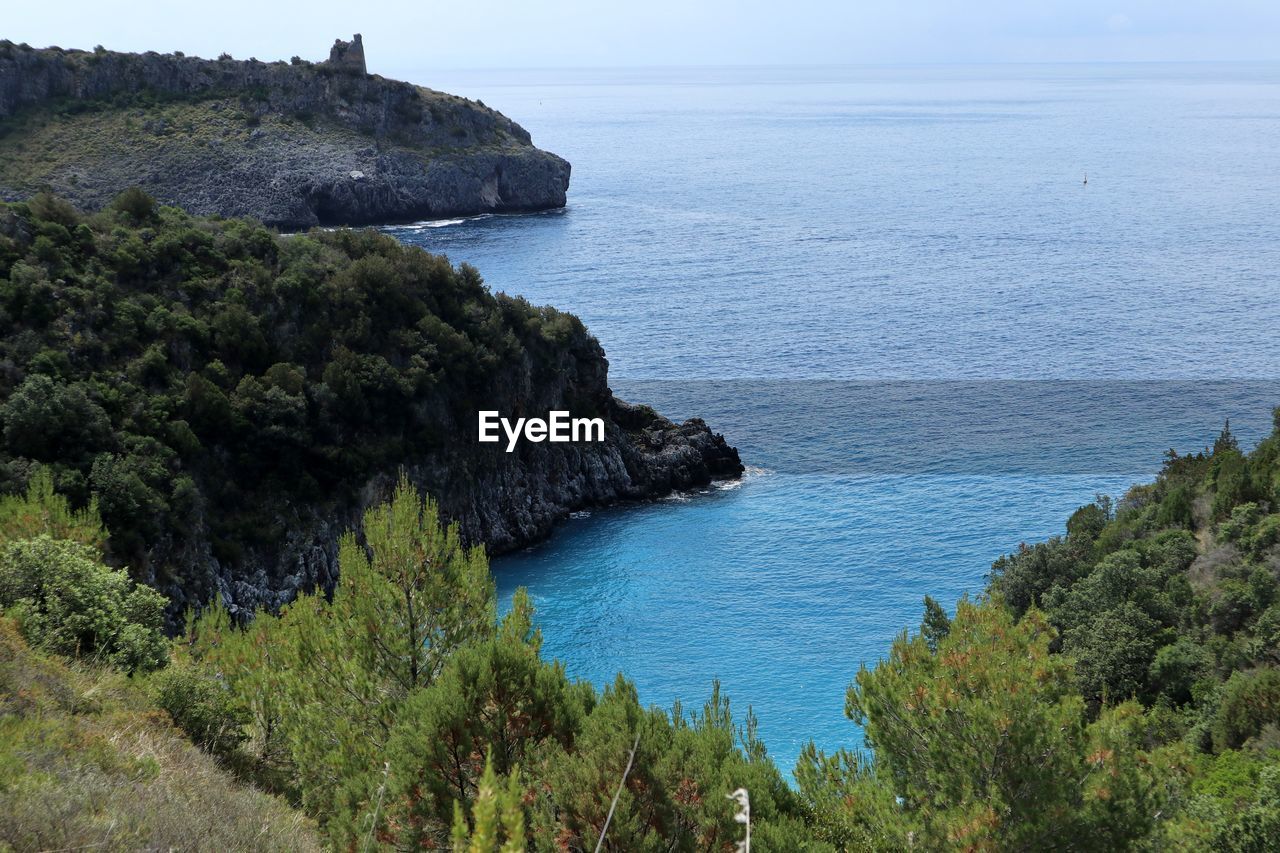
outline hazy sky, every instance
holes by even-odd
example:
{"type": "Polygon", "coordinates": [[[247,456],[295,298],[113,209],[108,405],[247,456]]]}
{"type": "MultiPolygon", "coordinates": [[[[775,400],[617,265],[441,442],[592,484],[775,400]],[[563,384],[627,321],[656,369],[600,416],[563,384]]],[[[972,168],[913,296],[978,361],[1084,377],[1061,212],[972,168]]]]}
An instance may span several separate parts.
{"type": "Polygon", "coordinates": [[[422,0],[270,2],[259,0],[183,3],[166,0],[23,2],[3,0],[0,37],[42,46],[173,51],[210,57],[226,51],[238,58],[286,59],[295,54],[314,59],[323,58],[334,37],[363,32],[371,71],[397,77],[418,69],[604,66],[822,64],[1027,61],[1280,59],[1280,0],[1132,0],[842,0],[633,0],[623,3],[600,0],[422,0]]]}

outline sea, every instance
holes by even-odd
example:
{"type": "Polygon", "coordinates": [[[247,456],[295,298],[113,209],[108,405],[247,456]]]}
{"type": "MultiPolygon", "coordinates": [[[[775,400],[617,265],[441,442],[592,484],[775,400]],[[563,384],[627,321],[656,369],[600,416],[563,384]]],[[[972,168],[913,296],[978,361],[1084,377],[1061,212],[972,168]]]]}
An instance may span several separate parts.
{"type": "Polygon", "coordinates": [[[492,561],[502,606],[520,586],[532,595],[546,654],[562,660],[570,675],[603,686],[624,672],[647,705],[699,709],[718,680],[741,721],[750,707],[771,755],[786,772],[809,740],[824,750],[863,748],[862,732],[845,715],[846,690],[862,666],[874,667],[897,636],[918,626],[925,594],[947,606],[982,593],[993,559],[1061,532],[1075,507],[1155,477],[1168,452],[1201,452],[1225,425],[1248,447],[1270,432],[1280,395],[1280,65],[1244,63],[760,68],[674,68],[414,72],[409,80],[485,102],[521,123],[539,144],[574,164],[568,207],[554,212],[444,220],[387,228],[401,240],[478,267],[490,287],[580,315],[607,351],[614,393],[678,419],[699,416],[741,450],[744,478],[653,503],[592,509],[565,521],[547,542],[492,561]]]}

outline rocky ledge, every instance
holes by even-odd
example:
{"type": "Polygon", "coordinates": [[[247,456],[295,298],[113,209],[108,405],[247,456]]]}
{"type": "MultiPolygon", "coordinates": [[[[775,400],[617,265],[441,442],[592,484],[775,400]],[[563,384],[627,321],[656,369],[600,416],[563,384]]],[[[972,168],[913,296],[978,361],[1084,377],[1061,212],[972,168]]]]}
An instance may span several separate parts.
{"type": "Polygon", "coordinates": [[[39,191],[51,191],[86,209],[100,208],[126,187],[140,186],[159,200],[198,214],[253,218],[290,231],[317,225],[360,225],[486,213],[544,210],[565,206],[570,163],[535,147],[524,128],[479,102],[367,73],[361,38],[350,42],[336,42],[328,61],[313,63],[295,57],[290,63],[202,59],[171,54],[39,49],[0,40],[0,199],[18,200],[39,191]]]}

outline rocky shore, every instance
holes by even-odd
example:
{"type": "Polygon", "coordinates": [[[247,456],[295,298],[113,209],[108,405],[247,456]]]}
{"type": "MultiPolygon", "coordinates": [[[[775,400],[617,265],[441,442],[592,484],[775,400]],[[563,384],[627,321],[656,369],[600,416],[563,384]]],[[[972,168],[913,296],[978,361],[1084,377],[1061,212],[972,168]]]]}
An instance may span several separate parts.
{"type": "Polygon", "coordinates": [[[317,225],[360,225],[487,213],[552,209],[565,205],[571,167],[565,160],[535,147],[523,127],[478,102],[366,73],[361,37],[336,43],[327,62],[202,59],[174,54],[39,49],[0,40],[0,200],[19,200],[47,189],[87,209],[99,208],[128,186],[140,186],[161,201],[197,214],[253,218],[289,231],[317,225]]]}

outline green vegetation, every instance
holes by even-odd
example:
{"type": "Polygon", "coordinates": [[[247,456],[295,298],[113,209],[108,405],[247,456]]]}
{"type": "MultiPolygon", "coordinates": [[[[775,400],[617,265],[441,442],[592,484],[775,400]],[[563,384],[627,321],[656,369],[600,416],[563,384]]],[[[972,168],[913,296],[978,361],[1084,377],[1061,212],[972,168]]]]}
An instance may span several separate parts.
{"type": "Polygon", "coordinates": [[[469,822],[461,804],[456,802],[452,835],[452,848],[459,853],[520,853],[526,849],[524,815],[522,803],[522,792],[517,771],[513,772],[501,788],[493,770],[491,761],[487,761],[485,770],[477,786],[472,817],[469,822]]]}
{"type": "MultiPolygon", "coordinates": [[[[341,543],[342,582],[332,596],[304,595],[277,617],[263,612],[246,627],[235,626],[225,608],[209,606],[174,643],[161,646],[164,668],[148,676],[128,657],[99,654],[104,645],[52,643],[65,661],[29,648],[80,630],[84,616],[77,608],[48,609],[43,622],[31,621],[26,598],[4,600],[11,616],[0,621],[0,723],[7,735],[0,759],[6,770],[0,840],[17,848],[94,844],[120,850],[145,845],[314,848],[311,814],[333,847],[444,847],[472,850],[593,847],[608,819],[607,850],[705,849],[728,845],[739,833],[725,795],[741,785],[752,791],[756,835],[781,850],[805,845],[804,810],[754,735],[754,719],[738,727],[718,689],[699,714],[642,708],[631,684],[621,677],[602,693],[566,678],[562,665],[543,661],[527,597],[519,593],[509,615],[496,620],[493,586],[483,552],[461,547],[456,527],[441,525],[437,507],[402,480],[390,502],[367,512],[361,541],[349,534],[341,543]],[[191,742],[178,738],[165,719],[185,731],[191,742]],[[295,803],[300,813],[286,811],[279,798],[295,803]],[[46,802],[57,802],[60,812],[41,812],[46,802]]],[[[17,517],[52,519],[51,527],[2,544],[7,551],[42,546],[56,559],[101,560],[89,545],[49,535],[70,511],[40,476],[17,517]]],[[[101,595],[102,573],[123,577],[97,563],[94,570],[58,574],[52,593],[77,603],[101,595]]],[[[125,611],[118,634],[155,637],[159,606],[125,611]]],[[[92,513],[82,513],[69,535],[82,537],[102,529],[92,513]]]]}
{"type": "Polygon", "coordinates": [[[319,850],[323,847],[313,822],[281,800],[240,783],[175,730],[164,714],[155,712],[145,691],[135,682],[112,670],[70,662],[30,649],[11,620],[0,617],[0,850],[136,849],[319,850]]]}
{"type": "MultiPolygon", "coordinates": [[[[305,138],[331,149],[359,151],[376,144],[386,155],[398,154],[422,159],[509,145],[511,140],[504,135],[482,140],[468,133],[467,128],[455,125],[429,148],[417,141],[396,139],[375,140],[358,130],[309,111],[283,112],[239,96],[219,96],[133,104],[74,101],[51,109],[28,109],[0,124],[0,140],[5,154],[0,160],[0,184],[15,192],[34,193],[49,187],[63,187],[63,193],[88,192],[84,176],[106,173],[128,180],[122,167],[138,170],[155,161],[170,163],[174,174],[190,173],[192,183],[207,177],[211,162],[223,164],[229,172],[237,162],[260,160],[263,138],[285,141],[305,138]]],[[[437,92],[426,96],[444,105],[434,108],[444,116],[458,108],[437,92]]]]}
{"type": "MultiPolygon", "coordinates": [[[[109,638],[155,633],[157,608],[103,608],[113,628],[86,630],[81,607],[45,607],[43,621],[29,618],[35,596],[5,598],[10,617],[0,621],[0,726],[5,726],[5,813],[0,838],[18,847],[91,838],[116,847],[171,842],[184,788],[171,768],[187,762],[216,795],[203,806],[224,815],[221,825],[181,824],[209,844],[222,832],[252,839],[264,820],[295,834],[281,845],[338,847],[486,851],[593,849],[603,830],[605,850],[730,850],[742,837],[730,793],[747,789],[756,850],[1270,850],[1280,830],[1280,628],[1276,597],[1277,515],[1269,511],[1280,476],[1280,423],[1274,435],[1245,455],[1226,429],[1211,453],[1169,458],[1157,482],[1082,508],[1068,521],[1066,534],[997,560],[986,595],[959,603],[953,615],[928,598],[919,632],[902,634],[879,665],[861,668],[848,692],[846,713],[865,733],[866,748],[826,755],[809,746],[800,757],[790,788],[756,737],[753,716],[738,723],[717,687],[700,711],[645,709],[623,676],[601,692],[567,678],[561,664],[543,660],[528,597],[519,592],[508,615],[497,620],[488,563],[405,481],[340,544],[341,582],[331,596],[305,594],[278,615],[264,613],[240,626],[218,602],[190,617],[186,631],[142,666],[109,638]],[[59,804],[56,821],[37,808],[45,799],[59,804]],[[169,719],[191,740],[183,741],[159,720],[169,719]]],[[[108,583],[98,550],[103,527],[92,511],[73,512],[42,473],[23,497],[0,502],[6,576],[32,577],[23,560],[41,559],[60,572],[51,592],[72,603],[140,591],[108,583]]]]}
{"type": "MultiPolygon", "coordinates": [[[[98,849],[246,849],[317,850],[323,846],[313,823],[280,799],[238,782],[214,759],[185,739],[153,702],[155,680],[171,675],[173,667],[145,679],[139,672],[162,664],[169,656],[169,643],[158,630],[162,596],[131,584],[123,572],[106,568],[91,543],[102,535],[95,513],[70,514],[64,499],[50,493],[48,477],[37,477],[27,498],[7,498],[0,506],[0,651],[0,850],[98,849]]],[[[183,689],[185,703],[194,693],[183,689]]]]}
{"type": "Polygon", "coordinates": [[[112,560],[146,568],[143,577],[184,583],[203,600],[212,591],[191,588],[185,563],[148,563],[157,543],[176,556],[196,537],[207,537],[223,564],[235,564],[249,549],[276,544],[301,503],[341,507],[375,474],[395,471],[403,461],[440,450],[463,419],[473,418],[475,389],[493,387],[506,366],[527,364],[550,371],[563,357],[593,357],[597,351],[578,319],[487,291],[477,272],[371,232],[343,231],[281,237],[251,222],[202,219],[161,206],[137,190],[124,193],[109,209],[88,218],[50,195],[0,207],[0,396],[0,492],[24,492],[34,471],[43,467],[75,507],[95,500],[110,537],[112,560]]]}
{"type": "Polygon", "coordinates": [[[237,760],[264,786],[278,786],[319,818],[335,846],[359,847],[375,841],[402,848],[443,847],[462,837],[477,850],[495,849],[495,837],[518,838],[539,849],[595,847],[633,742],[639,738],[635,762],[610,824],[607,848],[622,850],[707,849],[736,836],[726,794],[749,784],[759,832],[784,846],[803,838],[802,809],[754,736],[753,722],[736,727],[727,702],[716,693],[700,714],[666,713],[640,706],[633,686],[621,678],[600,696],[589,685],[569,681],[560,664],[543,662],[527,596],[519,594],[509,615],[495,620],[493,587],[482,552],[461,548],[455,528],[441,526],[436,507],[402,482],[391,502],[366,516],[364,543],[347,536],[342,545],[342,581],[332,597],[304,596],[277,617],[262,612],[245,631],[234,627],[225,610],[214,606],[192,623],[181,653],[226,684],[248,736],[237,760]]]}
{"type": "Polygon", "coordinates": [[[126,572],[104,566],[98,546],[104,534],[94,506],[80,513],[70,512],[66,499],[53,493],[51,480],[46,471],[36,475],[26,498],[8,497],[0,505],[0,607],[14,619],[30,642],[44,650],[70,656],[100,658],[127,672],[157,669],[167,659],[166,640],[161,630],[165,598],[147,587],[134,584],[126,572]]]}
{"type": "Polygon", "coordinates": [[[1276,430],[1251,453],[1242,453],[1227,425],[1210,452],[1185,457],[1171,453],[1155,483],[1134,487],[1116,504],[1102,498],[1072,515],[1065,536],[1021,549],[995,562],[987,595],[979,602],[962,601],[951,620],[928,598],[919,636],[902,635],[878,667],[861,670],[848,695],[847,714],[863,725],[871,754],[805,752],[795,774],[821,837],[843,846],[879,849],[1093,849],[1276,850],[1280,818],[1275,786],[1280,774],[1280,609],[1277,604],[1280,514],[1280,409],[1276,430]]]}
{"type": "Polygon", "coordinates": [[[546,364],[591,343],[575,319],[486,292],[476,273],[369,233],[337,232],[282,238],[248,222],[197,220],[132,191],[92,218],[47,195],[0,208],[0,400],[0,738],[0,842],[16,849],[177,847],[510,850],[585,850],[672,850],[730,850],[743,836],[730,793],[747,789],[755,850],[1273,850],[1280,830],[1280,429],[1246,454],[1227,427],[1206,453],[1169,457],[1156,481],[1078,509],[1060,536],[997,559],[985,594],[948,610],[927,597],[919,631],[902,633],[879,664],[859,669],[847,694],[851,748],[829,755],[807,747],[789,786],[757,738],[753,715],[735,716],[716,686],[700,710],[645,708],[624,676],[599,692],[544,658],[527,595],[498,620],[488,563],[405,481],[338,543],[340,584],[242,624],[214,600],[172,641],[161,633],[164,598],[114,565],[144,558],[157,542],[183,542],[206,524],[224,556],[276,535],[291,501],[342,490],[440,443],[451,419],[512,360],[546,364]]]}

